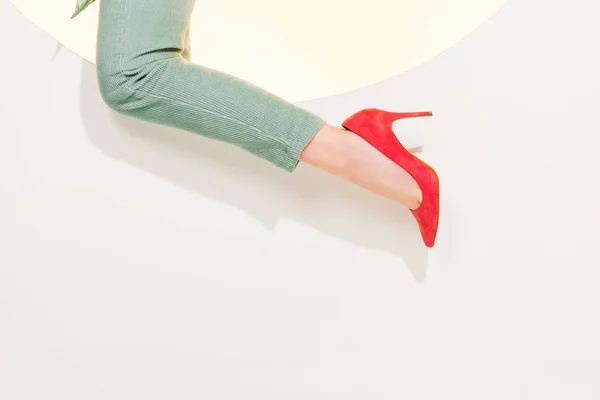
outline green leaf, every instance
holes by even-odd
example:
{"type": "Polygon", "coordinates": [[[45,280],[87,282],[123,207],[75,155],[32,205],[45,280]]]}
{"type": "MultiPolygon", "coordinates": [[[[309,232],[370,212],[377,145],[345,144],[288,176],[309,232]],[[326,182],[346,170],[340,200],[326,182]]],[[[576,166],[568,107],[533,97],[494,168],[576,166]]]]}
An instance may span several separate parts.
{"type": "Polygon", "coordinates": [[[74,12],[70,18],[73,19],[83,11],[91,4],[97,0],[77,0],[76,6],[74,12]]]}

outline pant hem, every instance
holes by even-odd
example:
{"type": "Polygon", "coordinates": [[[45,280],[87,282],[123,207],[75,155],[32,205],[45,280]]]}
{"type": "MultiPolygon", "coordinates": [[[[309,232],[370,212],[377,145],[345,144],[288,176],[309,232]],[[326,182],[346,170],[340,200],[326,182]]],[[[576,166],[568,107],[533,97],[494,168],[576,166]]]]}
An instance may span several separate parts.
{"type": "Polygon", "coordinates": [[[319,131],[326,123],[325,119],[307,110],[304,110],[304,117],[298,125],[296,132],[292,132],[292,139],[290,142],[287,153],[287,157],[280,162],[278,166],[291,173],[295,171],[300,161],[300,157],[302,152],[308,145],[319,131]]]}

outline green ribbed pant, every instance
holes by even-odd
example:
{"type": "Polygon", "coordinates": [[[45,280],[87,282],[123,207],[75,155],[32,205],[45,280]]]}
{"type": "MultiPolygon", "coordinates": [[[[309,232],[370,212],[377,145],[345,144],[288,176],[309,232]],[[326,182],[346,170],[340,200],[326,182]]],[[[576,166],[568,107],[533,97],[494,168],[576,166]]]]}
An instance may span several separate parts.
{"type": "Polygon", "coordinates": [[[191,52],[189,38],[190,18],[196,0],[100,0],[97,51],[98,82],[103,100],[113,110],[132,117],[185,130],[238,146],[290,172],[296,168],[302,151],[326,121],[321,117],[245,80],[212,68],[190,62],[191,52]]]}

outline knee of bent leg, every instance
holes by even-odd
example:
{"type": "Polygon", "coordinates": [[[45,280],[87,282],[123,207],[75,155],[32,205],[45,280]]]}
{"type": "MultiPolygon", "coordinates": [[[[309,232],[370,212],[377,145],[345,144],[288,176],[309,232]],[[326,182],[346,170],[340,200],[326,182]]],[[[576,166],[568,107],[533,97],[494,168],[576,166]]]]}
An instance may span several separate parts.
{"type": "Polygon", "coordinates": [[[156,76],[155,69],[160,66],[157,64],[151,64],[121,69],[120,65],[116,62],[105,62],[98,62],[97,77],[100,93],[103,100],[108,107],[118,112],[126,114],[132,113],[135,110],[146,105],[148,99],[144,94],[148,87],[151,87],[151,80],[156,76]],[[141,90],[142,86],[145,90],[141,90]]]}
{"type": "Polygon", "coordinates": [[[101,96],[105,104],[110,108],[121,113],[125,113],[131,108],[131,104],[135,101],[135,92],[130,87],[132,78],[128,74],[123,72],[117,67],[98,64],[97,79],[101,96]]]}

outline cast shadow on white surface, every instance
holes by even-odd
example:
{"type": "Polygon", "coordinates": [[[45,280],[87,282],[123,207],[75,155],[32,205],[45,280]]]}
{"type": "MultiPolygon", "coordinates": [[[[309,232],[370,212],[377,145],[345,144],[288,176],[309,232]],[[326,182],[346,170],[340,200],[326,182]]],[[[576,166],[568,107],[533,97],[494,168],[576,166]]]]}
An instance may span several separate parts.
{"type": "Polygon", "coordinates": [[[293,174],[280,170],[269,163],[239,148],[189,132],[136,119],[114,112],[103,102],[98,88],[95,65],[82,59],[81,108],[83,122],[92,144],[112,158],[123,161],[199,195],[214,199],[244,211],[270,230],[274,229],[280,218],[287,218],[355,245],[389,253],[398,257],[398,266],[406,265],[417,282],[423,282],[427,274],[428,252],[421,240],[415,221],[408,210],[392,202],[374,195],[354,185],[302,163],[293,174]]]}

